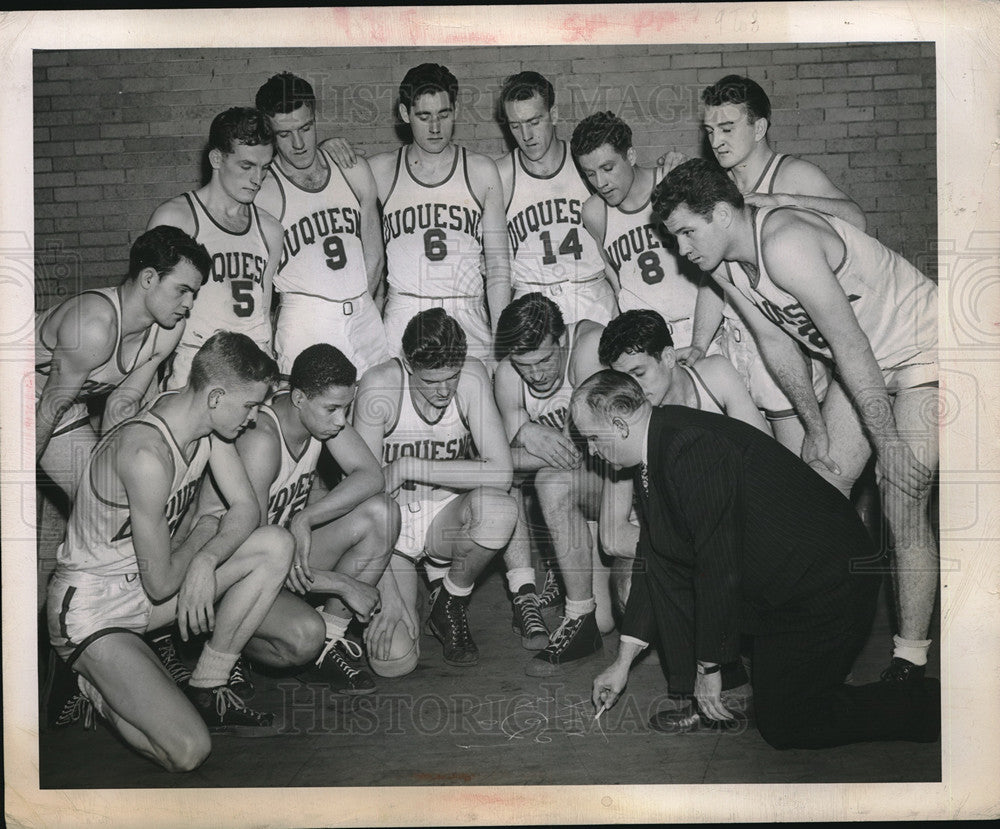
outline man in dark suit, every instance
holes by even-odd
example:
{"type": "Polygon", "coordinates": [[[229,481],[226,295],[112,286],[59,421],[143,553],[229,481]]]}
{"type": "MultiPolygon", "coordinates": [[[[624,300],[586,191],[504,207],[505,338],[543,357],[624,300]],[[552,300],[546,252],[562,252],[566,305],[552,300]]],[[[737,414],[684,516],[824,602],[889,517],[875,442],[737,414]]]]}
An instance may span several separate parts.
{"type": "Polygon", "coordinates": [[[671,693],[693,696],[703,724],[735,720],[722,701],[720,665],[738,658],[741,634],[753,637],[753,684],[756,723],[764,739],[776,748],[817,748],[870,740],[936,741],[940,728],[940,694],[938,680],[849,686],[842,684],[871,627],[878,586],[877,577],[861,571],[875,554],[867,533],[847,499],[795,455],[750,425],[718,415],[677,406],[651,407],[638,384],[625,374],[603,370],[580,385],[571,397],[571,416],[590,451],[619,468],[635,467],[641,532],[618,658],[593,684],[593,701],[598,710],[612,706],[624,689],[632,659],[657,638],[663,647],[671,693]]]}

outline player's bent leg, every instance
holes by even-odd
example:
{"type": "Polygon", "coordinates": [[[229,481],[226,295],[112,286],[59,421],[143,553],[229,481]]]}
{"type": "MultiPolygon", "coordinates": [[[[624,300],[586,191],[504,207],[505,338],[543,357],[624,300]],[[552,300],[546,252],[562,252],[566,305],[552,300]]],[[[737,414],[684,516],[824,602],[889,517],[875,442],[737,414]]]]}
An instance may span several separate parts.
{"type": "Polygon", "coordinates": [[[518,519],[512,536],[504,553],[508,588],[512,597],[512,631],[521,638],[522,648],[537,651],[546,646],[549,638],[549,631],[542,617],[535,585],[535,572],[531,560],[529,532],[523,504],[523,495],[519,488],[512,493],[518,509],[518,519]]]}
{"type": "Polygon", "coordinates": [[[420,657],[420,644],[419,614],[417,609],[418,575],[414,563],[404,556],[394,555],[388,568],[379,583],[379,589],[383,596],[383,609],[378,618],[373,621],[366,635],[369,663],[378,676],[389,678],[404,676],[415,669],[420,657]],[[400,616],[405,613],[414,621],[412,633],[400,616]],[[395,586],[390,588],[385,585],[390,578],[395,586]],[[393,593],[391,602],[388,597],[390,589],[393,593]]]}
{"type": "MultiPolygon", "coordinates": [[[[926,663],[926,653],[931,641],[927,638],[939,580],[939,555],[928,512],[931,490],[929,485],[919,497],[909,496],[885,481],[879,473],[879,485],[882,492],[884,508],[894,540],[893,575],[899,621],[899,634],[895,639],[894,660],[887,673],[892,678],[915,678],[923,674],[896,660],[920,667],[926,663]]],[[[939,462],[938,421],[938,389],[934,386],[901,391],[894,396],[893,409],[899,435],[907,443],[917,460],[930,470],[937,471],[939,462]]]]}
{"type": "Polygon", "coordinates": [[[244,653],[255,662],[273,667],[294,667],[304,665],[314,659],[322,648],[325,637],[325,627],[318,613],[301,598],[283,589],[278,594],[259,627],[244,648],[244,653]]]}
{"type": "Polygon", "coordinates": [[[863,470],[871,453],[871,447],[863,428],[855,406],[839,383],[831,383],[820,410],[827,429],[829,441],[829,455],[839,468],[839,476],[820,464],[814,467],[816,471],[849,499],[855,482],[863,470]]]}
{"type": "Polygon", "coordinates": [[[80,684],[84,693],[127,743],[140,753],[170,771],[181,772],[193,770],[205,760],[211,749],[209,733],[205,723],[185,695],[175,684],[157,658],[139,636],[122,632],[105,635],[92,642],[72,665],[87,681],[80,684]]]}

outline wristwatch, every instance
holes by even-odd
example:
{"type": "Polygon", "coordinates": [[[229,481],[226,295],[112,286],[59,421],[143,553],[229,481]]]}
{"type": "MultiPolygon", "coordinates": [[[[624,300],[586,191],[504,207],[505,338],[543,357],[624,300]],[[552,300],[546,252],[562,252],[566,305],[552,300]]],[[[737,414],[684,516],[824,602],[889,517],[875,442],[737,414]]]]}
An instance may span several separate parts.
{"type": "Polygon", "coordinates": [[[717,664],[707,667],[699,663],[696,664],[697,673],[704,675],[714,674],[721,671],[721,664],[717,664]]]}

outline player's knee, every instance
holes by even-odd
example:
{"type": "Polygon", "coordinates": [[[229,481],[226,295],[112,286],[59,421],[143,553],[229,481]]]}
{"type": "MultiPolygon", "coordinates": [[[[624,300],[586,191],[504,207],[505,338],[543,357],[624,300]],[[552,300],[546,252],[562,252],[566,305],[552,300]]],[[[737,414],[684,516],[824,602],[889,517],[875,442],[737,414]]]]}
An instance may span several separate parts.
{"type": "Polygon", "coordinates": [[[310,611],[298,614],[287,622],[282,637],[286,664],[293,665],[303,665],[315,658],[323,646],[326,635],[325,623],[318,613],[310,611]]]}
{"type": "Polygon", "coordinates": [[[489,548],[498,549],[507,544],[513,534],[518,518],[517,504],[515,498],[507,493],[491,487],[482,487],[471,499],[472,508],[471,535],[476,543],[489,548]]]}
{"type": "Polygon", "coordinates": [[[385,538],[389,549],[399,535],[401,521],[398,503],[386,493],[380,493],[368,499],[359,506],[362,520],[367,530],[385,538]]]}
{"type": "Polygon", "coordinates": [[[417,665],[420,656],[419,633],[415,638],[410,636],[404,624],[398,624],[394,631],[388,657],[384,659],[377,658],[369,653],[369,663],[372,669],[378,676],[388,678],[401,677],[413,671],[417,665]]]}
{"type": "Polygon", "coordinates": [[[569,477],[564,471],[552,469],[541,469],[535,475],[535,489],[542,509],[547,512],[556,511],[562,511],[568,509],[571,489],[569,477]]]}
{"type": "Polygon", "coordinates": [[[207,729],[199,723],[199,727],[194,727],[186,729],[179,729],[174,734],[170,746],[166,748],[163,764],[168,771],[179,773],[194,771],[206,760],[211,750],[211,740],[207,729]]]}
{"type": "Polygon", "coordinates": [[[282,578],[286,575],[291,564],[295,544],[293,536],[285,529],[276,525],[270,525],[256,529],[252,537],[253,541],[253,551],[262,567],[267,567],[270,572],[277,574],[282,578]]]}

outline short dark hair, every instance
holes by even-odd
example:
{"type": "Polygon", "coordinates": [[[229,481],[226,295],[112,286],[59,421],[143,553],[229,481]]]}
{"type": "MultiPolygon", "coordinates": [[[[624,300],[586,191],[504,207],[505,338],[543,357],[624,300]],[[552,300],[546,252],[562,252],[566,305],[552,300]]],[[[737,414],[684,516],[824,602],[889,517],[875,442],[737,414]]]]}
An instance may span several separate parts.
{"type": "Polygon", "coordinates": [[[235,141],[250,146],[273,144],[273,132],[264,114],[256,108],[244,107],[233,107],[219,114],[213,119],[210,129],[208,146],[210,151],[217,149],[227,154],[233,152],[235,141]]]}
{"type": "Polygon", "coordinates": [[[605,369],[594,374],[578,386],[571,396],[571,412],[575,406],[585,405],[594,414],[610,421],[613,417],[620,416],[629,417],[648,402],[639,384],[631,377],[626,374],[609,369],[605,369]]]}
{"type": "Polygon", "coordinates": [[[662,315],[651,309],[636,309],[626,311],[610,321],[601,335],[598,350],[599,361],[608,367],[624,353],[646,353],[658,360],[664,349],[674,345],[668,326],[662,315]]]}
{"type": "Polygon", "coordinates": [[[633,145],[632,130],[623,120],[610,111],[605,111],[592,114],[581,120],[574,130],[571,140],[571,152],[575,158],[593,152],[606,143],[623,157],[633,145]]]}
{"type": "Polygon", "coordinates": [[[714,84],[707,87],[702,93],[702,102],[707,106],[720,106],[731,104],[745,106],[749,123],[753,123],[760,118],[765,118],[770,124],[771,114],[771,105],[767,95],[759,84],[747,77],[732,74],[724,77],[714,84]]]}
{"type": "Polygon", "coordinates": [[[189,377],[189,385],[196,390],[203,390],[213,383],[245,383],[264,382],[272,386],[278,382],[280,376],[275,361],[244,334],[230,331],[218,331],[205,342],[194,356],[189,377]]]}
{"type": "Polygon", "coordinates": [[[744,205],[744,199],[735,184],[715,161],[697,158],[688,160],[672,170],[654,187],[652,195],[652,207],[661,222],[665,222],[676,207],[684,203],[689,210],[711,221],[713,209],[720,202],[725,202],[740,210],[744,205]]]}
{"type": "Polygon", "coordinates": [[[410,69],[403,78],[399,88],[399,101],[409,110],[421,95],[442,92],[447,93],[451,104],[455,104],[458,92],[458,83],[456,77],[443,65],[432,63],[424,63],[410,69]]]}
{"type": "Polygon", "coordinates": [[[182,259],[189,261],[201,275],[203,285],[207,279],[212,267],[212,259],[205,246],[177,227],[165,225],[159,225],[141,234],[132,245],[129,256],[129,268],[125,281],[135,280],[143,269],[153,267],[161,279],[174,269],[182,259]]]}
{"type": "Polygon", "coordinates": [[[301,391],[310,399],[322,394],[333,386],[351,386],[357,381],[357,368],[337,347],[327,343],[317,343],[305,349],[295,358],[289,377],[290,387],[301,391]]]}
{"type": "Polygon", "coordinates": [[[506,77],[500,93],[501,106],[507,102],[528,100],[536,94],[541,97],[547,109],[551,110],[555,102],[555,93],[552,83],[539,73],[532,71],[523,71],[506,77]]]}
{"type": "Polygon", "coordinates": [[[278,114],[286,114],[294,111],[304,105],[309,107],[315,113],[316,98],[313,88],[309,82],[289,72],[286,71],[272,76],[258,89],[255,99],[255,106],[269,117],[278,114]]]}
{"type": "Polygon", "coordinates": [[[413,369],[427,369],[450,368],[460,366],[464,363],[467,352],[467,337],[459,323],[442,308],[430,308],[418,313],[408,322],[402,337],[402,352],[413,369]]]}
{"type": "Polygon", "coordinates": [[[500,360],[509,355],[517,355],[536,350],[549,334],[557,341],[567,329],[561,311],[553,301],[540,292],[532,292],[525,295],[507,305],[501,313],[498,321],[495,342],[496,358],[500,360]]]}

